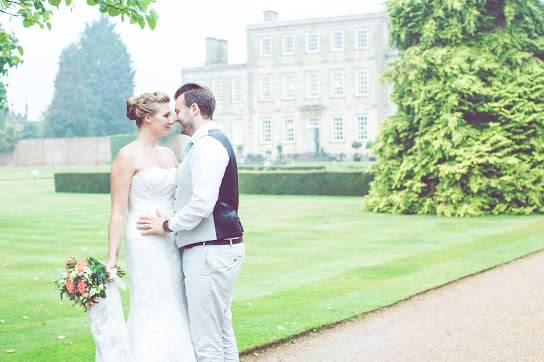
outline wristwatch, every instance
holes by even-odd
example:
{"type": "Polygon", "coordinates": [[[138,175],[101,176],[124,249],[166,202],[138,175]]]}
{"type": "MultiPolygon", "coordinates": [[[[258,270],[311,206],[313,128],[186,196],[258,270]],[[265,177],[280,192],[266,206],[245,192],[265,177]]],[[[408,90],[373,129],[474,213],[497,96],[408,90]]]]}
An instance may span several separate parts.
{"type": "Polygon", "coordinates": [[[164,221],[162,226],[163,226],[164,231],[168,232],[169,233],[174,231],[169,228],[169,221],[168,219],[164,221]]]}

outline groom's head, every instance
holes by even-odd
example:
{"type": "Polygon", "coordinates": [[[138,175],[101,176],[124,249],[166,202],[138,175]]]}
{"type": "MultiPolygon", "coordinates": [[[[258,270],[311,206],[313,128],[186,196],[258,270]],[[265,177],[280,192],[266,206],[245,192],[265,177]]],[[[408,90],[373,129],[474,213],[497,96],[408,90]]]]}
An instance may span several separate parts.
{"type": "Polygon", "coordinates": [[[212,120],[216,102],[212,93],[208,88],[195,83],[187,83],[180,87],[175,94],[175,109],[177,120],[181,125],[181,133],[191,136],[201,125],[208,121],[212,120]]]}

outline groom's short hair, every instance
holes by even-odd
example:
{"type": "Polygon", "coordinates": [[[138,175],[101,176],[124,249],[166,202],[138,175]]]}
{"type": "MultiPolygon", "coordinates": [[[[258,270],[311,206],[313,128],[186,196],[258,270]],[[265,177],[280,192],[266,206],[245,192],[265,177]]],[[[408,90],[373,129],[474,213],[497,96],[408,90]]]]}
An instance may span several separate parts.
{"type": "Polygon", "coordinates": [[[203,118],[212,119],[216,104],[215,98],[209,88],[200,85],[195,83],[187,83],[183,85],[176,91],[174,99],[177,99],[180,95],[184,95],[184,101],[186,106],[189,106],[194,103],[197,104],[203,117],[203,118]]]}

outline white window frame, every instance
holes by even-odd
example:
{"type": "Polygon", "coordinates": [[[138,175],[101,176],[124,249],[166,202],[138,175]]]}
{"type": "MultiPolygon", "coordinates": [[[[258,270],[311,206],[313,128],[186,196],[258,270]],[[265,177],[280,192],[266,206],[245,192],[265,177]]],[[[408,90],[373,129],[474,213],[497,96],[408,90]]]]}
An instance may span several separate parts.
{"type": "Polygon", "coordinates": [[[356,71],[355,72],[355,78],[354,82],[355,86],[354,93],[356,97],[370,96],[370,78],[369,74],[370,74],[368,70],[358,70],[356,71]],[[363,74],[366,79],[366,89],[360,91],[360,74],[363,74]]]}
{"type": "Polygon", "coordinates": [[[282,99],[285,100],[290,100],[295,99],[296,95],[296,87],[295,89],[296,81],[296,74],[294,73],[286,73],[282,74],[282,99]],[[287,79],[292,79],[292,83],[287,84],[287,79]]]}
{"type": "Polygon", "coordinates": [[[315,99],[320,97],[320,79],[319,72],[307,72],[306,75],[306,98],[309,99],[315,99]],[[317,88],[315,92],[316,93],[311,93],[311,85],[312,87],[311,81],[311,77],[313,76],[316,75],[317,81],[317,88]]]}
{"type": "Polygon", "coordinates": [[[259,39],[259,56],[262,57],[271,57],[272,55],[272,37],[270,36],[264,36],[259,39]],[[266,50],[265,47],[264,43],[265,41],[269,41],[269,49],[266,50]]]}
{"type": "Polygon", "coordinates": [[[331,92],[330,96],[333,98],[340,98],[344,97],[345,91],[345,73],[346,72],[337,70],[331,72],[330,81],[331,92]],[[340,79],[335,79],[336,75],[341,75],[340,79]],[[340,93],[335,92],[339,89],[341,89],[340,93]]]}
{"type": "Polygon", "coordinates": [[[232,123],[232,134],[231,141],[232,139],[232,144],[236,146],[245,144],[244,143],[244,125],[242,120],[233,120],[232,123]]]}
{"type": "Polygon", "coordinates": [[[242,83],[242,78],[234,78],[232,79],[231,88],[231,93],[232,103],[241,103],[243,102],[242,83]]]}
{"type": "Polygon", "coordinates": [[[340,30],[336,31],[332,31],[330,34],[330,50],[333,52],[339,51],[343,51],[345,48],[345,33],[343,30],[340,30]],[[342,46],[340,47],[336,47],[335,40],[335,34],[341,34],[341,38],[342,46]]]}
{"type": "Polygon", "coordinates": [[[294,35],[292,34],[287,34],[282,36],[282,54],[285,55],[294,55],[296,52],[296,40],[294,35]],[[287,43],[287,39],[292,39],[292,50],[290,51],[289,52],[286,48],[287,43]]]}
{"type": "Polygon", "coordinates": [[[284,118],[283,121],[283,143],[288,144],[294,144],[296,140],[296,134],[295,125],[296,125],[294,117],[290,117],[288,118],[284,118]],[[287,136],[292,136],[292,139],[288,139],[291,138],[287,136]],[[292,124],[288,125],[288,123],[289,122],[292,124]]]}
{"type": "Polygon", "coordinates": [[[354,48],[358,50],[363,49],[368,49],[369,47],[369,39],[368,37],[369,33],[368,28],[356,28],[355,31],[354,48]],[[365,43],[361,46],[359,45],[359,41],[362,33],[363,34],[364,34],[365,43]]]}
{"type": "Polygon", "coordinates": [[[306,33],[305,50],[307,54],[312,54],[319,53],[320,49],[320,35],[321,34],[313,32],[315,33],[306,33]],[[309,38],[312,36],[316,36],[316,49],[313,50],[309,48],[310,43],[309,38]]]}
{"type": "Polygon", "coordinates": [[[269,118],[264,118],[260,120],[260,144],[271,144],[272,142],[272,120],[269,118]],[[265,122],[269,123],[268,124],[266,132],[268,132],[265,134],[265,122]],[[268,137],[267,136],[265,140],[265,135],[267,135],[268,137]]]}
{"type": "Polygon", "coordinates": [[[344,118],[341,116],[333,116],[331,119],[331,143],[343,143],[345,140],[345,127],[344,118]],[[336,124],[337,120],[341,120],[341,128],[340,130],[341,138],[336,137],[337,133],[336,134],[337,130],[336,124]]]}
{"type": "Polygon", "coordinates": [[[320,127],[319,117],[309,117],[306,121],[306,127],[308,128],[315,129],[319,129],[320,127]]]}
{"type": "Polygon", "coordinates": [[[363,142],[364,144],[368,143],[369,139],[369,119],[368,115],[364,114],[358,114],[356,120],[356,140],[363,142]]]}
{"type": "Polygon", "coordinates": [[[211,82],[211,90],[217,104],[222,104],[223,102],[224,97],[223,96],[224,92],[223,81],[222,79],[213,79],[211,82]]]}
{"type": "Polygon", "coordinates": [[[263,102],[270,101],[272,101],[272,76],[261,76],[259,80],[259,100],[263,102]],[[265,88],[263,84],[263,83],[268,80],[268,94],[265,93],[265,88]]]}

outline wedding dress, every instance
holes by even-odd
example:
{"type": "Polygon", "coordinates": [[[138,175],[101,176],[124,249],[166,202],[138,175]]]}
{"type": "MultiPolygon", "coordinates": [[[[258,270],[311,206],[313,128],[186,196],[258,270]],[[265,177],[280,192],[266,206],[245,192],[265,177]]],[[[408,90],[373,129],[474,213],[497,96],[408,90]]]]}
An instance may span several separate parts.
{"type": "Polygon", "coordinates": [[[190,336],[184,287],[182,275],[180,254],[172,235],[158,236],[143,236],[135,225],[140,215],[155,215],[155,210],[159,209],[165,216],[173,215],[173,202],[175,187],[175,168],[166,169],[154,166],[142,170],[133,177],[129,197],[129,207],[125,232],[127,259],[127,273],[130,290],[130,312],[125,323],[116,281],[111,283],[107,291],[107,297],[89,311],[91,330],[96,346],[96,362],[122,361],[135,362],[159,361],[192,362],[196,361],[193,347],[190,336]]]}

